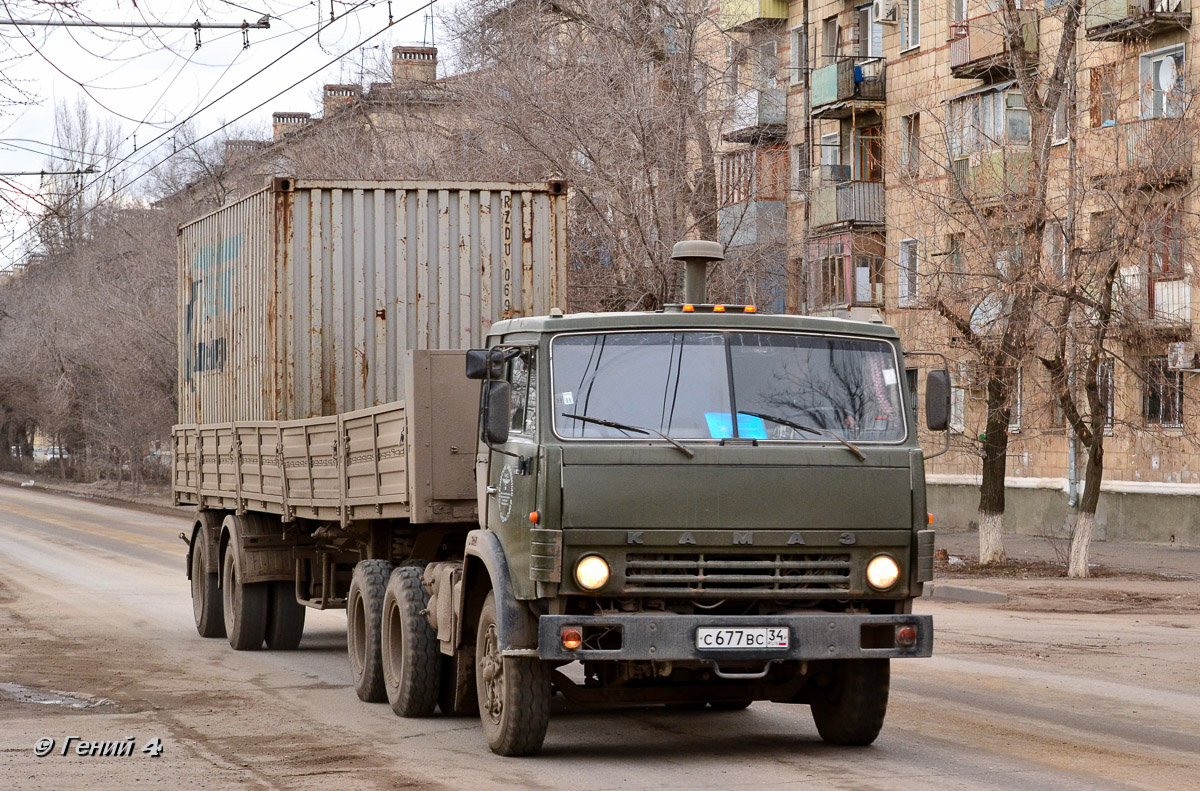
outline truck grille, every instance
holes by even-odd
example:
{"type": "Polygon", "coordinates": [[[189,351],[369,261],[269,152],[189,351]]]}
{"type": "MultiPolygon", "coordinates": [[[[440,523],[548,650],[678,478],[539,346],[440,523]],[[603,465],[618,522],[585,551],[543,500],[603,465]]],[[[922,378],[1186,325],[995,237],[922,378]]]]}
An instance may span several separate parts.
{"type": "Polygon", "coordinates": [[[851,562],[849,554],[674,554],[630,554],[626,556],[625,593],[642,595],[687,596],[708,598],[773,596],[779,598],[816,598],[845,595],[850,589],[851,562]]]}

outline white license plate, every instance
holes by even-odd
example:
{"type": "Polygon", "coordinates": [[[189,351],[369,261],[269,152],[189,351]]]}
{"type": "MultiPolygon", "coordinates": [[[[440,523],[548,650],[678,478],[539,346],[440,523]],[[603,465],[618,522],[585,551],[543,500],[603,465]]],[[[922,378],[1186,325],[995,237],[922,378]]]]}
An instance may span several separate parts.
{"type": "Polygon", "coordinates": [[[729,628],[719,627],[699,627],[696,632],[697,649],[704,650],[754,649],[777,649],[789,647],[789,629],[784,627],[729,628]]]}

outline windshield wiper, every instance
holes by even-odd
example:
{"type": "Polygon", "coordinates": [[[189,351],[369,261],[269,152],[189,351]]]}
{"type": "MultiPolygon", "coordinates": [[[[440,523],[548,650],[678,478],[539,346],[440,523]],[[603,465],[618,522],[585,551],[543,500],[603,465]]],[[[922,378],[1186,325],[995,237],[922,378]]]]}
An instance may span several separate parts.
{"type": "Polygon", "coordinates": [[[744,414],[810,433],[827,435],[834,438],[848,449],[861,461],[866,461],[866,457],[858,447],[831,430],[822,428],[809,426],[791,421],[787,419],[763,413],[739,410],[739,414],[744,414]]]}
{"type": "Polygon", "coordinates": [[[643,434],[653,434],[662,438],[685,454],[690,458],[694,458],[694,451],[676,440],[654,429],[635,426],[608,420],[595,418],[569,413],[563,413],[563,417],[575,419],[585,422],[613,428],[624,431],[631,431],[643,434]]]}

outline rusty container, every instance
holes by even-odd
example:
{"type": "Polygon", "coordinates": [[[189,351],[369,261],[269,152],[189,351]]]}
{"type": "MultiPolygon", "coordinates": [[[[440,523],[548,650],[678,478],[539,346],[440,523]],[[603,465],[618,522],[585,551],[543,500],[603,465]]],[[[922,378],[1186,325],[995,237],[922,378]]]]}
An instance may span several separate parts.
{"type": "Polygon", "coordinates": [[[188,424],[289,420],[332,415],[403,400],[405,350],[478,348],[492,322],[516,316],[539,315],[566,304],[566,191],[564,183],[466,183],[324,180],[276,178],[264,189],[179,228],[179,423],[188,424]]]}

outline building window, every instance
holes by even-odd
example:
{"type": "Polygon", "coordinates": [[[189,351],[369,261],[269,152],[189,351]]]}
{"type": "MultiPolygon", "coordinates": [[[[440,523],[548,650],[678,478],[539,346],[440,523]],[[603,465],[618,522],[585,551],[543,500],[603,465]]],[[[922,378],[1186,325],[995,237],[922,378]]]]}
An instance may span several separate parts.
{"type": "Polygon", "coordinates": [[[1173,280],[1182,278],[1184,271],[1184,257],[1183,228],[1180,215],[1177,211],[1170,210],[1165,212],[1160,223],[1155,223],[1154,234],[1151,240],[1148,264],[1151,280],[1173,280]]]}
{"type": "Polygon", "coordinates": [[[1147,425],[1156,425],[1164,427],[1182,427],[1183,385],[1182,372],[1169,369],[1166,357],[1151,357],[1146,359],[1145,376],[1143,395],[1142,414],[1147,425]]]}
{"type": "Polygon", "coordinates": [[[857,256],[855,260],[855,303],[869,305],[883,305],[883,274],[882,259],[877,256],[857,256]]]}
{"type": "Polygon", "coordinates": [[[951,395],[951,408],[949,424],[952,431],[961,434],[965,434],[966,383],[968,375],[968,365],[960,361],[957,365],[957,374],[952,382],[951,395]]]}
{"type": "Polygon", "coordinates": [[[791,191],[806,191],[809,189],[808,178],[808,165],[804,147],[800,145],[791,146],[790,153],[791,163],[791,191]]]}
{"type": "Polygon", "coordinates": [[[1185,101],[1184,90],[1185,74],[1184,49],[1181,45],[1153,53],[1142,55],[1140,59],[1141,118],[1181,117],[1185,101]]]}
{"type": "Polygon", "coordinates": [[[858,148],[855,164],[857,172],[855,176],[859,181],[879,182],[883,181],[883,167],[884,145],[883,128],[882,124],[877,124],[860,128],[856,132],[858,148]]]}
{"type": "Polygon", "coordinates": [[[920,46],[920,0],[903,0],[902,6],[901,33],[901,51],[920,46]]]}
{"type": "Polygon", "coordinates": [[[1009,421],[1008,430],[1009,434],[1017,434],[1021,432],[1022,422],[1022,411],[1023,407],[1022,396],[1023,375],[1021,369],[1017,369],[1013,390],[1009,400],[1010,417],[1009,421]]]}
{"type": "Polygon", "coordinates": [[[832,62],[836,59],[839,49],[839,28],[837,14],[823,20],[821,29],[822,35],[822,54],[827,62],[832,62]]]}
{"type": "Polygon", "coordinates": [[[920,116],[919,112],[909,115],[903,116],[901,120],[901,166],[902,174],[914,178],[919,175],[920,116]]]}
{"type": "Polygon", "coordinates": [[[950,4],[951,22],[957,24],[964,23],[967,19],[967,0],[950,0],[950,4]]]}
{"type": "Polygon", "coordinates": [[[964,234],[956,233],[948,235],[947,240],[947,248],[946,257],[950,271],[956,274],[964,274],[965,268],[964,234]]]}
{"type": "Polygon", "coordinates": [[[838,133],[821,135],[820,144],[821,181],[827,183],[838,181],[845,181],[850,178],[842,174],[840,164],[840,142],[838,133]]]}
{"type": "Polygon", "coordinates": [[[991,150],[1002,145],[1028,145],[1030,141],[1030,115],[1021,92],[1015,89],[1005,90],[991,90],[949,101],[947,112],[947,121],[951,158],[957,159],[979,151],[991,150]]]}
{"type": "Polygon", "coordinates": [[[881,57],[883,53],[883,25],[874,17],[874,4],[870,3],[857,8],[859,44],[859,55],[865,57],[881,57]]]}
{"type": "Polygon", "coordinates": [[[741,68],[746,60],[746,47],[737,41],[731,40],[727,42],[727,66],[726,73],[727,87],[730,94],[737,95],[741,90],[741,68]]]}
{"type": "Polygon", "coordinates": [[[805,45],[803,28],[792,28],[790,38],[790,76],[789,81],[791,85],[797,85],[801,84],[803,80],[802,57],[805,45]]]}
{"type": "Polygon", "coordinates": [[[903,308],[916,307],[918,295],[918,239],[905,239],[900,242],[899,249],[899,256],[898,305],[903,308]]]}
{"type": "Polygon", "coordinates": [[[1061,223],[1054,221],[1048,221],[1045,227],[1044,263],[1049,270],[1059,276],[1065,278],[1068,274],[1068,263],[1066,254],[1065,235],[1061,223]]]}
{"type": "Polygon", "coordinates": [[[1101,66],[1093,67],[1090,72],[1090,119],[1092,127],[1104,127],[1116,125],[1117,92],[1116,87],[1116,64],[1108,64],[1101,66]]]}
{"type": "Polygon", "coordinates": [[[1103,426],[1105,434],[1111,435],[1114,423],[1115,388],[1114,365],[1112,359],[1100,361],[1097,373],[1099,399],[1105,416],[1103,426]]]}

